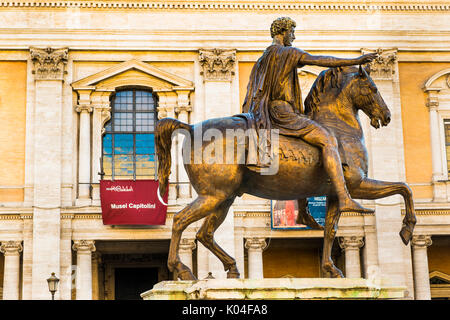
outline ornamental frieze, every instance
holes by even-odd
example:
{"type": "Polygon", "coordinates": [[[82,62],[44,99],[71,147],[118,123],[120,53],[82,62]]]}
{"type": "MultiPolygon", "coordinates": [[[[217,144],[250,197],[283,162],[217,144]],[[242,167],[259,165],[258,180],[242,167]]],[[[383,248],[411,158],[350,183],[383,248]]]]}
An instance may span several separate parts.
{"type": "Polygon", "coordinates": [[[68,60],[68,48],[54,49],[49,47],[44,49],[31,47],[30,52],[31,60],[33,64],[33,70],[32,72],[35,76],[35,80],[63,80],[64,75],[65,71],[65,66],[68,60]]]}
{"type": "Polygon", "coordinates": [[[235,73],[234,72],[235,63],[236,59],[236,50],[212,49],[200,49],[199,52],[199,61],[202,68],[201,75],[204,75],[204,80],[209,81],[231,81],[232,77],[235,73]]]}

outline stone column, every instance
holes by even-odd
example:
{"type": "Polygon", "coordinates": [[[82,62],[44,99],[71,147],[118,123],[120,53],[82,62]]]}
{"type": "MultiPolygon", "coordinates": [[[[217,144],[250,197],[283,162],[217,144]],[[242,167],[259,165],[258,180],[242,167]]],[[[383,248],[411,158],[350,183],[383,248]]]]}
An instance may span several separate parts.
{"type": "Polygon", "coordinates": [[[102,141],[105,130],[104,125],[111,119],[111,114],[110,97],[114,90],[106,88],[97,88],[91,95],[91,105],[93,109],[92,122],[92,145],[91,174],[91,184],[92,188],[91,190],[92,206],[100,206],[100,176],[101,168],[100,163],[102,155],[102,141]]]}
{"type": "Polygon", "coordinates": [[[340,246],[345,252],[345,274],[346,278],[361,278],[360,253],[360,249],[364,243],[362,237],[356,236],[350,236],[348,237],[341,237],[339,242],[340,246]]]}
{"type": "Polygon", "coordinates": [[[199,241],[197,244],[197,278],[199,279],[203,279],[207,277],[208,276],[209,268],[209,250],[203,246],[199,241]]]}
{"type": "Polygon", "coordinates": [[[196,244],[194,239],[192,239],[182,238],[180,242],[179,253],[179,254],[181,261],[193,271],[193,261],[192,256],[193,250],[196,248],[196,244]]]}
{"type": "Polygon", "coordinates": [[[92,299],[95,300],[100,300],[99,275],[99,269],[101,262],[102,258],[100,253],[95,251],[92,255],[92,299]]]}
{"type": "MultiPolygon", "coordinates": [[[[184,165],[182,154],[182,150],[183,142],[185,138],[183,135],[179,134],[178,137],[178,180],[179,184],[178,189],[178,198],[190,198],[190,186],[189,181],[184,165]]],[[[192,109],[189,102],[189,95],[190,91],[186,90],[177,90],[177,106],[175,107],[175,111],[178,116],[178,120],[185,123],[189,123],[189,114],[192,109]]]]}
{"type": "Polygon", "coordinates": [[[418,235],[413,237],[412,241],[413,253],[413,264],[414,276],[415,298],[417,300],[431,300],[431,295],[429,277],[429,273],[427,251],[427,247],[431,245],[432,243],[431,237],[426,235],[418,235]]]}
{"type": "Polygon", "coordinates": [[[263,270],[263,258],[262,254],[267,245],[264,238],[248,238],[245,243],[245,247],[248,251],[248,279],[264,279],[263,270]]]}
{"type": "Polygon", "coordinates": [[[79,98],[79,103],[75,110],[80,114],[79,131],[79,150],[78,171],[79,169],[78,180],[79,183],[77,205],[86,205],[90,204],[90,191],[91,159],[91,134],[90,115],[93,110],[89,98],[90,90],[86,90],[88,94],[82,94],[85,92],[81,90],[77,91],[83,95],[79,98]]]}
{"type": "Polygon", "coordinates": [[[20,253],[22,249],[21,241],[7,241],[0,244],[0,251],[5,255],[4,268],[3,291],[3,300],[19,300],[19,286],[20,264],[20,253]]]}
{"type": "Polygon", "coordinates": [[[441,147],[445,145],[445,141],[441,141],[441,138],[446,139],[439,134],[444,123],[442,123],[438,112],[439,108],[439,96],[440,88],[427,88],[425,91],[427,95],[427,101],[426,105],[429,109],[429,117],[431,141],[432,163],[432,173],[433,195],[434,201],[441,202],[447,202],[447,188],[445,184],[440,181],[447,180],[446,168],[446,164],[443,160],[445,157],[445,148],[441,147]]]}
{"type": "MultiPolygon", "coordinates": [[[[63,180],[62,176],[63,150],[62,146],[63,126],[63,83],[65,75],[65,69],[68,59],[68,48],[56,49],[48,48],[44,49],[30,48],[30,58],[33,65],[32,75],[35,83],[34,108],[34,144],[33,169],[34,175],[33,220],[32,295],[31,299],[51,299],[46,279],[54,272],[59,275],[60,269],[60,224],[63,180]]],[[[60,292],[56,291],[55,299],[59,299],[60,292]]]]}
{"type": "MultiPolygon", "coordinates": [[[[364,228],[365,246],[364,244],[363,253],[364,268],[363,273],[365,279],[375,279],[380,277],[378,263],[378,256],[377,239],[376,230],[374,225],[365,225],[364,228]]],[[[369,220],[375,219],[373,216],[364,216],[364,220],[369,220]]]]}
{"type": "Polygon", "coordinates": [[[76,284],[76,300],[92,300],[92,252],[96,250],[93,240],[74,240],[73,250],[77,251],[77,261],[76,284]]]}

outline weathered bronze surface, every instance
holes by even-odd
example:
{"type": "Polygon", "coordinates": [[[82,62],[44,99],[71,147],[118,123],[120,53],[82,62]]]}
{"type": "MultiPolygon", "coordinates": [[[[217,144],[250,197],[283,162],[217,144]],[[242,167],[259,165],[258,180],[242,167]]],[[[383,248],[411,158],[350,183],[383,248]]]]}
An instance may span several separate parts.
{"type": "Polygon", "coordinates": [[[181,280],[195,279],[190,269],[181,262],[178,253],[180,238],[186,227],[197,220],[206,218],[197,235],[197,239],[221,260],[230,279],[239,277],[235,259],[228,255],[214,240],[214,232],[222,224],[235,197],[246,193],[268,199],[281,200],[299,199],[299,221],[317,229],[322,228],[314,220],[306,209],[306,197],[327,195],[327,210],[325,222],[322,270],[331,277],[343,277],[342,273],[334,264],[331,258],[331,252],[341,212],[374,212],[361,206],[351,198],[366,199],[376,199],[398,194],[404,197],[406,213],[400,235],[405,245],[410,241],[416,221],[411,190],[405,183],[379,181],[367,178],[368,157],[358,113],[360,109],[370,118],[372,127],[386,126],[390,120],[390,112],[366,69],[360,65],[372,60],[377,55],[371,54],[354,59],[343,59],[325,56],[314,56],[291,46],[294,36],[295,23],[288,18],[281,18],[274,21],[271,28],[271,34],[274,40],[253,68],[244,105],[244,114],[224,118],[212,119],[193,125],[183,123],[175,119],[165,118],[158,122],[156,132],[156,146],[159,163],[158,175],[161,195],[167,191],[171,162],[171,137],[175,130],[184,130],[186,136],[182,151],[187,160],[184,165],[190,180],[199,197],[174,216],[168,266],[171,271],[176,271],[181,280]],[[245,130],[250,128],[257,131],[279,129],[278,171],[272,175],[264,175],[259,172],[262,163],[214,163],[213,157],[204,152],[212,143],[222,145],[225,150],[230,145],[238,149],[236,139],[227,137],[227,130],[245,130]],[[305,65],[315,65],[330,67],[318,76],[307,97],[303,108],[296,69],[305,65]],[[222,133],[224,138],[194,143],[195,132],[206,132],[212,128],[222,133]],[[195,161],[195,154],[203,155],[201,162],[195,161]]]}

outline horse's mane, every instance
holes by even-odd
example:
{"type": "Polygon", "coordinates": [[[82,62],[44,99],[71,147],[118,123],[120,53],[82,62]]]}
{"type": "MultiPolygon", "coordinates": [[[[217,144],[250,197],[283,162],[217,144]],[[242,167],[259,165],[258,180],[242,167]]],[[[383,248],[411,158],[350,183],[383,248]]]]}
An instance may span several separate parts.
{"type": "Polygon", "coordinates": [[[318,76],[313,84],[311,89],[306,98],[304,103],[305,107],[305,114],[309,114],[313,112],[318,110],[318,106],[320,105],[320,95],[334,88],[341,88],[343,79],[342,75],[343,71],[341,67],[332,68],[322,71],[318,76]]]}

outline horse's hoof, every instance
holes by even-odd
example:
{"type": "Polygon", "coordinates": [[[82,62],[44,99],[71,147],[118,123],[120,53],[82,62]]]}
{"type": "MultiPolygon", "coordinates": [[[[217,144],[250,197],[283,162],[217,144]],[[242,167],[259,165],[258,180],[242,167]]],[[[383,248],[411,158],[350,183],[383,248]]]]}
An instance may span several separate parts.
{"type": "Polygon", "coordinates": [[[189,269],[186,270],[186,269],[179,272],[178,273],[178,278],[181,280],[197,280],[197,279],[189,269]]]}
{"type": "Polygon", "coordinates": [[[318,223],[317,222],[313,217],[306,214],[304,216],[299,213],[296,220],[296,224],[302,224],[307,226],[314,230],[324,230],[324,227],[318,223]]]}
{"type": "Polygon", "coordinates": [[[409,227],[405,225],[406,226],[403,226],[399,234],[404,244],[407,245],[412,238],[413,233],[412,232],[409,227]]]}
{"type": "Polygon", "coordinates": [[[322,270],[325,274],[329,274],[331,278],[345,278],[342,272],[338,268],[333,265],[335,264],[325,264],[324,266],[323,264],[322,270]]]}
{"type": "Polygon", "coordinates": [[[330,271],[330,274],[331,278],[345,278],[342,272],[337,268],[334,269],[336,270],[330,271]]]}
{"type": "Polygon", "coordinates": [[[231,266],[233,267],[230,267],[227,273],[227,278],[232,279],[236,279],[240,278],[240,273],[235,265],[231,266]]]}

